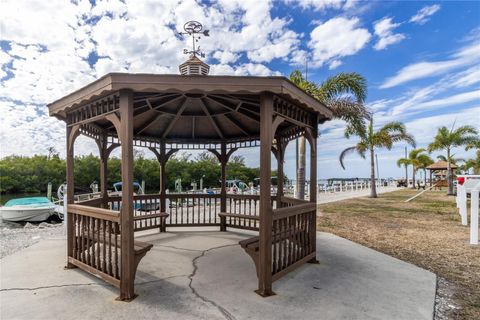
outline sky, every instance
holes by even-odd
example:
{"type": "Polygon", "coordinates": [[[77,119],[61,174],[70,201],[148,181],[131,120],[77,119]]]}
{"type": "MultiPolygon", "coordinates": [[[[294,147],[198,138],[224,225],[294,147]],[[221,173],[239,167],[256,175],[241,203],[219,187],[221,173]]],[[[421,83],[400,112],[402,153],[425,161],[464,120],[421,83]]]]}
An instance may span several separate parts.
{"type": "MultiPolygon", "coordinates": [[[[287,76],[295,69],[305,71],[308,64],[308,79],[319,83],[340,72],[358,72],[368,80],[368,94],[366,104],[373,112],[377,128],[391,121],[402,121],[415,137],[418,147],[427,147],[440,126],[472,125],[480,130],[480,1],[378,1],[324,0],[225,0],[211,1],[179,0],[35,1],[1,0],[0,12],[0,156],[46,154],[48,148],[53,146],[63,158],[65,154],[65,123],[48,116],[47,104],[91,82],[109,72],[154,73],[178,73],[178,65],[187,59],[182,50],[190,43],[176,34],[186,21],[199,20],[210,32],[210,37],[199,40],[206,55],[205,60],[211,67],[210,74],[226,75],[287,76]]],[[[348,140],[342,135],[346,123],[336,120],[321,125],[318,143],[318,177],[368,177],[370,163],[356,155],[348,155],[345,171],[340,167],[338,156],[342,150],[357,143],[355,137],[348,140]]],[[[401,177],[405,171],[396,166],[396,160],[403,156],[405,145],[401,143],[391,150],[378,149],[379,177],[401,177]]],[[[82,137],[75,144],[76,154],[99,154],[93,140],[82,137]]],[[[295,150],[292,142],[287,149],[285,168],[287,176],[293,177],[295,170],[295,150]]],[[[241,151],[249,166],[258,166],[258,149],[241,151]]],[[[473,153],[459,148],[454,151],[456,158],[472,157],[473,153]]],[[[146,150],[144,156],[151,157],[150,151],[146,150]]],[[[434,159],[440,153],[432,153],[434,159]]]]}

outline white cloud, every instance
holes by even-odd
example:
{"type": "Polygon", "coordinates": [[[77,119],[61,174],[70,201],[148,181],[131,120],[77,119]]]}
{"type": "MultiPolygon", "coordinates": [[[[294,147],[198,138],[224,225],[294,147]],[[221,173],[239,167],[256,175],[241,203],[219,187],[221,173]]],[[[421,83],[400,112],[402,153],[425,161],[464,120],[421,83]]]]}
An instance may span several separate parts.
{"type": "Polygon", "coordinates": [[[411,17],[410,22],[422,25],[423,24],[427,22],[432,15],[436,13],[440,9],[440,5],[436,4],[428,6],[426,6],[419,10],[415,15],[411,17]]]}
{"type": "MultiPolygon", "coordinates": [[[[183,48],[190,48],[190,39],[180,39],[177,34],[185,22],[194,19],[202,22],[210,31],[211,37],[201,39],[200,43],[207,55],[207,62],[212,63],[211,74],[248,75],[280,75],[277,71],[268,68],[265,64],[275,59],[290,61],[297,52],[301,36],[289,28],[291,20],[287,18],[273,17],[271,12],[273,5],[271,1],[240,0],[222,0],[207,4],[192,0],[159,1],[147,0],[99,0],[92,4],[87,0],[71,1],[3,1],[0,13],[0,27],[3,39],[8,45],[0,53],[0,86],[1,156],[15,153],[29,155],[36,153],[45,153],[47,148],[52,145],[64,155],[65,124],[48,116],[45,104],[75,90],[109,72],[178,73],[178,65],[187,58],[183,53],[183,48]],[[87,60],[93,54],[98,60],[87,60]]],[[[92,148],[80,141],[77,150],[82,153],[92,152],[92,148]]]]}
{"type": "Polygon", "coordinates": [[[329,20],[324,23],[317,26],[310,34],[311,39],[308,44],[312,52],[313,66],[319,67],[334,60],[339,60],[340,58],[356,54],[359,51],[367,44],[371,36],[367,29],[359,27],[360,22],[358,18],[347,19],[342,17],[337,17],[329,20]]]}
{"type": "Polygon", "coordinates": [[[480,90],[475,90],[471,91],[465,92],[427,101],[418,103],[413,103],[410,101],[394,108],[393,111],[393,115],[398,115],[404,112],[408,112],[410,115],[415,113],[415,111],[419,111],[424,112],[433,109],[437,109],[439,108],[458,105],[474,101],[480,101],[480,90]]]}
{"type": "Polygon", "coordinates": [[[456,51],[448,60],[432,61],[424,61],[408,65],[403,68],[394,76],[386,79],[380,87],[381,88],[389,88],[414,80],[433,76],[443,74],[459,67],[478,64],[480,57],[480,43],[476,40],[466,46],[456,51]]]}
{"type": "Polygon", "coordinates": [[[355,8],[355,7],[359,5],[360,1],[354,0],[283,0],[288,5],[295,5],[299,7],[304,10],[313,10],[319,12],[325,11],[329,9],[338,10],[351,10],[355,8]]]}
{"type": "Polygon", "coordinates": [[[342,66],[342,62],[339,60],[334,60],[330,62],[329,65],[329,70],[332,70],[340,66],[341,64],[342,66]]]}
{"type": "Polygon", "coordinates": [[[374,23],[374,32],[378,39],[374,47],[375,50],[381,50],[386,48],[391,45],[399,42],[406,38],[404,34],[398,33],[396,34],[392,31],[401,25],[398,23],[393,23],[391,17],[385,17],[380,20],[374,23]]]}

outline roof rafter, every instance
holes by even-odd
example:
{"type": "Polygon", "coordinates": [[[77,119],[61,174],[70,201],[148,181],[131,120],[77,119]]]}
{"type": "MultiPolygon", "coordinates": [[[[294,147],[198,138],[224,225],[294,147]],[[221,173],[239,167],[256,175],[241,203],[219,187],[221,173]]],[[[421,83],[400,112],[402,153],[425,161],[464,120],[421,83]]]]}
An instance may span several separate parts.
{"type": "Polygon", "coordinates": [[[230,122],[247,136],[251,136],[251,135],[243,125],[236,119],[231,115],[233,114],[224,114],[224,115],[230,122]]]}
{"type": "Polygon", "coordinates": [[[224,139],[224,136],[218,125],[214,119],[211,115],[207,108],[205,103],[204,102],[202,97],[201,99],[199,99],[201,108],[207,116],[215,130],[221,139],[224,139]]]}
{"type": "Polygon", "coordinates": [[[150,127],[152,124],[165,115],[166,114],[162,113],[151,119],[147,120],[147,122],[142,125],[134,134],[137,135],[141,133],[150,127]]]}
{"type": "Polygon", "coordinates": [[[170,123],[163,133],[162,136],[162,138],[166,138],[166,137],[173,127],[178,120],[185,109],[187,105],[187,103],[189,99],[187,98],[185,98],[185,99],[182,104],[182,105],[177,112],[177,113],[174,118],[170,123]]]}

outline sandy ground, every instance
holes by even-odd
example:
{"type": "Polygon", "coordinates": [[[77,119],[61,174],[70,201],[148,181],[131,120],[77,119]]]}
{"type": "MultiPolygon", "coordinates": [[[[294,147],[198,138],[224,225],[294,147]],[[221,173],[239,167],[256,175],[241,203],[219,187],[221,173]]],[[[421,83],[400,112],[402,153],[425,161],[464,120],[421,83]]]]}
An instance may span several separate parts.
{"type": "Polygon", "coordinates": [[[0,259],[30,246],[44,239],[48,239],[59,236],[64,234],[63,223],[51,224],[47,223],[35,224],[26,223],[24,226],[19,224],[10,224],[7,226],[3,225],[0,230],[0,259]]]}

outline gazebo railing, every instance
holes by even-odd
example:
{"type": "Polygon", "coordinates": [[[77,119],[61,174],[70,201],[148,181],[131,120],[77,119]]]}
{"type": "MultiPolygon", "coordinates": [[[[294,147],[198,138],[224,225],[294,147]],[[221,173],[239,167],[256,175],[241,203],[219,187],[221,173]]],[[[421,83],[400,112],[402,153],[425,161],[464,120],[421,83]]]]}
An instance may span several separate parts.
{"type": "Polygon", "coordinates": [[[101,278],[114,286],[120,287],[120,213],[116,211],[78,204],[68,204],[68,212],[72,220],[73,229],[70,238],[72,251],[69,252],[68,261],[69,263],[101,278]]]}
{"type": "Polygon", "coordinates": [[[220,200],[221,198],[219,194],[176,194],[170,193],[166,195],[166,211],[169,215],[166,221],[166,226],[220,226],[220,219],[218,215],[221,210],[220,200]]]}
{"type": "MultiPolygon", "coordinates": [[[[272,250],[272,277],[273,281],[281,277],[292,270],[315,257],[316,225],[316,203],[298,203],[273,210],[272,250]]],[[[286,202],[291,204],[291,201],[286,202]]]]}

